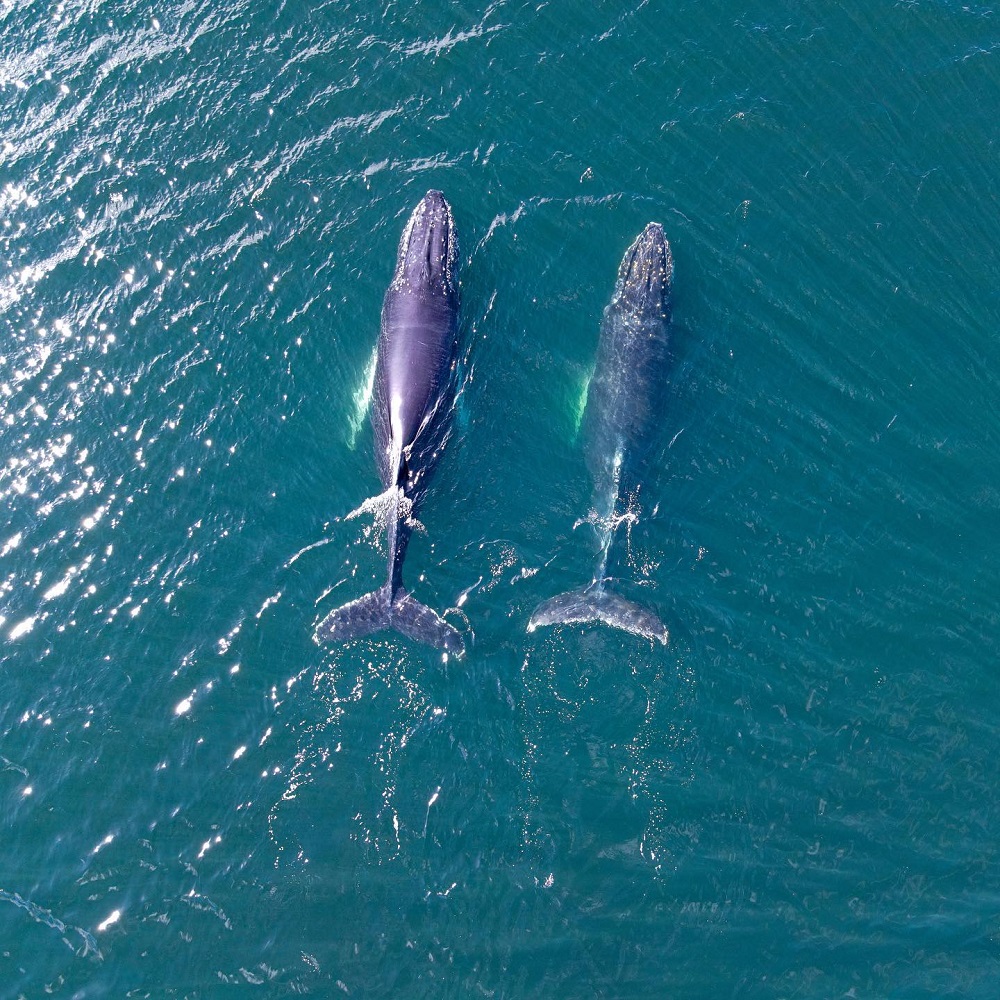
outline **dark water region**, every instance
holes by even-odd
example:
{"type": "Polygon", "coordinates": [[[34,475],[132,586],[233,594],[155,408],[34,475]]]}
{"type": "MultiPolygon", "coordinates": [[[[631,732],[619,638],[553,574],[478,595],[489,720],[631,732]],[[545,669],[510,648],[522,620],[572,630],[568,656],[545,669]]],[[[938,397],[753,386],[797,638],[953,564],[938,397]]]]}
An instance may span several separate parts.
{"type": "Polygon", "coordinates": [[[996,844],[998,404],[998,11],[953,3],[255,3],[0,0],[0,702],[0,997],[426,996],[431,997],[993,997],[1000,968],[1000,860],[996,844]],[[429,187],[448,194],[461,235],[462,383],[453,434],[406,561],[412,591],[466,631],[471,649],[460,662],[386,634],[339,648],[317,648],[310,636],[324,612],[382,582],[385,551],[372,518],[343,519],[378,488],[363,401],[382,299],[405,218],[429,187]],[[672,375],[638,523],[615,546],[617,587],[660,611],[672,634],[666,649],[596,626],[525,632],[532,608],[593,572],[589,481],[577,422],[603,311],[623,252],[649,220],[663,223],[675,260],[672,375]]]}

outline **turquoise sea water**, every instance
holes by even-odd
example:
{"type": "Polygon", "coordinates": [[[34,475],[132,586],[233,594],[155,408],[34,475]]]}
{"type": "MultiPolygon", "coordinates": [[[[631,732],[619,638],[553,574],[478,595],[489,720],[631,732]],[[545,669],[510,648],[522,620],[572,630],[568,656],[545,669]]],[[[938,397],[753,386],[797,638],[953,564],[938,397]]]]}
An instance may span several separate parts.
{"type": "Polygon", "coordinates": [[[840,997],[995,997],[1000,974],[998,568],[1000,10],[956,3],[336,2],[0,2],[0,997],[840,997]],[[413,591],[475,637],[460,663],[390,634],[322,650],[310,638],[322,613],[381,582],[385,555],[371,518],[342,519],[378,488],[362,405],[383,294],[405,217],[432,186],[450,197],[461,237],[463,382],[453,435],[406,562],[413,591]],[[663,223],[675,258],[674,365],[642,518],[615,549],[621,592],[657,607],[673,633],[667,649],[598,627],[524,631],[538,601],[589,579],[595,554],[583,528],[591,493],[576,422],[620,255],[649,220],[663,223]]]}

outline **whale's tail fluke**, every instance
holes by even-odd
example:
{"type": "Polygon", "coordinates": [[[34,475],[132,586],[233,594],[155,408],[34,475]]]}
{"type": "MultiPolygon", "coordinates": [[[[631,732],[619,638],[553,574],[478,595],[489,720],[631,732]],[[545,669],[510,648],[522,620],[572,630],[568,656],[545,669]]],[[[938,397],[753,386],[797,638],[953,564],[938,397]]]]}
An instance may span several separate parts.
{"type": "Polygon", "coordinates": [[[460,654],[464,652],[464,643],[459,632],[444,620],[433,610],[417,601],[400,588],[393,595],[389,582],[382,587],[342,606],[330,612],[317,627],[314,636],[317,643],[346,641],[385,629],[394,629],[409,638],[451,653],[460,654]]]}
{"type": "Polygon", "coordinates": [[[581,623],[597,621],[664,644],[668,642],[668,630],[656,614],[640,605],[625,599],[601,586],[590,585],[582,589],[560,594],[541,603],[533,613],[527,627],[529,632],[546,625],[581,623]]]}

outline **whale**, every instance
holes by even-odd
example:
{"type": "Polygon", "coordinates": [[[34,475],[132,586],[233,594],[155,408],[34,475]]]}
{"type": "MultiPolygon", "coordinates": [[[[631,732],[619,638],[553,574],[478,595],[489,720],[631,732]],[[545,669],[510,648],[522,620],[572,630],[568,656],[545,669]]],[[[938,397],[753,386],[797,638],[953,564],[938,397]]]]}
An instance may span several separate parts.
{"type": "Polygon", "coordinates": [[[624,598],[611,589],[607,571],[609,553],[619,527],[635,520],[630,501],[641,484],[642,473],[661,423],[661,406],[669,360],[673,258],[661,225],[650,222],[632,244],[621,261],[613,296],[603,313],[593,377],[588,388],[581,429],[586,450],[586,462],[593,484],[593,509],[589,518],[597,533],[599,556],[592,581],[582,588],[558,595],[540,603],[531,616],[526,630],[558,624],[600,622],[666,645],[669,631],[654,611],[624,598]]]}
{"type": "Polygon", "coordinates": [[[391,628],[411,639],[455,655],[465,652],[461,634],[433,610],[412,597],[403,586],[402,571],[407,549],[430,479],[449,438],[455,397],[458,343],[457,239],[452,209],[441,192],[431,189],[414,209],[400,238],[394,274],[383,301],[372,392],[371,416],[376,462],[383,492],[358,509],[375,509],[385,520],[388,555],[387,580],[380,588],[329,612],[314,630],[317,643],[342,642],[391,628]]]}

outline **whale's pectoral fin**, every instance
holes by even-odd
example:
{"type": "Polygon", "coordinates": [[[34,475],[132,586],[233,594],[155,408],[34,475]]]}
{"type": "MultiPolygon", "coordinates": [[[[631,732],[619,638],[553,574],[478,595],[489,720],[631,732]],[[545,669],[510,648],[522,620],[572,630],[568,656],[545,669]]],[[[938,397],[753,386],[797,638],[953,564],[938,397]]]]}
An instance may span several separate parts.
{"type": "Polygon", "coordinates": [[[530,632],[541,626],[599,621],[608,625],[665,645],[669,636],[668,630],[655,613],[608,590],[586,588],[558,595],[540,604],[533,613],[526,629],[530,632]]]}
{"type": "Polygon", "coordinates": [[[346,641],[386,629],[394,629],[409,638],[458,655],[464,653],[464,643],[459,632],[429,608],[402,591],[397,592],[393,600],[388,584],[381,588],[330,612],[317,627],[314,636],[318,643],[346,641]]]}

